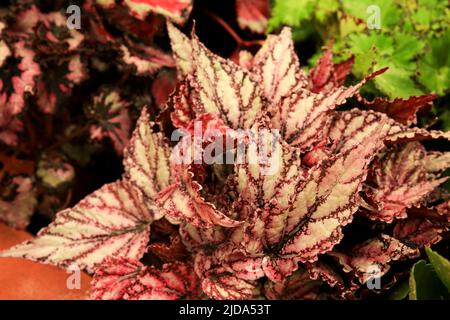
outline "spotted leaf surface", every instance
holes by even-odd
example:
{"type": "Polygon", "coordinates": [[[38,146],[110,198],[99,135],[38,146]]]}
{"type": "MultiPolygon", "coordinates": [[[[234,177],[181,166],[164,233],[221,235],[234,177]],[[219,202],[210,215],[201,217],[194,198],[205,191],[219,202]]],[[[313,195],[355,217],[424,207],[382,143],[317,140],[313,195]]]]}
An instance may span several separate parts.
{"type": "Polygon", "coordinates": [[[91,295],[91,299],[112,300],[173,300],[198,298],[198,279],[190,266],[183,263],[174,263],[164,264],[161,269],[153,267],[148,267],[136,260],[121,258],[111,258],[106,260],[97,270],[94,276],[92,284],[91,295]]]}
{"type": "Polygon", "coordinates": [[[19,257],[63,267],[67,267],[74,264],[91,272],[107,257],[111,256],[138,259],[144,254],[149,238],[150,224],[154,219],[150,211],[146,208],[143,196],[140,192],[127,183],[121,181],[106,185],[81,201],[73,208],[64,210],[58,213],[54,222],[40,231],[37,238],[18,245],[1,253],[2,257],[19,257]]]}

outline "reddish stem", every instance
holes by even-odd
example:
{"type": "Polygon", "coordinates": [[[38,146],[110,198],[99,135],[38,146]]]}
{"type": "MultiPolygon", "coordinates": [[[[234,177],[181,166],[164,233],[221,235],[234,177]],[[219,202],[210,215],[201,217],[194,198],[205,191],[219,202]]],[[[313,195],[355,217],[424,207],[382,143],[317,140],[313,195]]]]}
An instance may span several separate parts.
{"type": "Polygon", "coordinates": [[[224,28],[237,43],[239,48],[240,47],[250,47],[256,45],[262,45],[264,41],[262,40],[243,40],[233,29],[227,22],[220,17],[211,12],[207,10],[202,10],[203,12],[224,28]]]}

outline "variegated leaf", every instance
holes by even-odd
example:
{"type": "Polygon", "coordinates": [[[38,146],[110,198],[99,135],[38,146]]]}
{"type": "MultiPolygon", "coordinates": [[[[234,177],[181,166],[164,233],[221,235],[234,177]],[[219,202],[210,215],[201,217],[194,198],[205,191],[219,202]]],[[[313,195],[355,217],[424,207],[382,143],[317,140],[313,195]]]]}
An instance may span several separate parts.
{"type": "Polygon", "coordinates": [[[161,261],[166,262],[172,262],[184,260],[188,256],[188,252],[181,239],[180,235],[177,234],[170,236],[170,243],[156,242],[149,244],[148,251],[156,255],[161,261]]]}
{"type": "Polygon", "coordinates": [[[323,283],[322,281],[312,279],[306,270],[299,270],[281,282],[267,281],[264,286],[264,294],[267,299],[272,300],[315,300],[319,298],[319,290],[323,283]]]}
{"type": "Polygon", "coordinates": [[[450,131],[444,132],[436,130],[428,130],[421,128],[413,127],[409,127],[409,128],[399,124],[392,124],[388,135],[386,139],[387,143],[402,143],[414,141],[420,141],[436,139],[442,139],[450,141],[450,131]]]}
{"type": "MultiPolygon", "coordinates": [[[[253,140],[249,144],[246,149],[245,159],[242,164],[237,164],[235,168],[240,196],[240,201],[243,201],[247,212],[259,209],[256,220],[251,222],[249,227],[252,231],[252,237],[246,241],[255,242],[252,246],[247,242],[248,250],[259,242],[261,246],[272,246],[278,243],[283,237],[284,222],[287,216],[291,198],[299,181],[303,178],[304,174],[301,164],[300,155],[297,150],[285,144],[275,132],[269,130],[269,120],[261,120],[253,126],[250,132],[253,140]]],[[[249,218],[247,213],[241,211],[241,216],[249,218]]]]}
{"type": "Polygon", "coordinates": [[[350,293],[357,288],[350,283],[350,288],[346,288],[346,285],[342,276],[333,268],[329,265],[319,260],[314,263],[306,265],[306,268],[312,280],[321,280],[327,284],[332,288],[336,289],[339,295],[344,296],[350,293]]]}
{"type": "Polygon", "coordinates": [[[129,104],[126,100],[122,98],[119,90],[114,88],[109,88],[105,87],[100,89],[87,105],[85,107],[85,115],[96,122],[90,128],[91,139],[99,141],[107,137],[111,140],[117,154],[122,156],[124,147],[128,142],[130,137],[131,121],[128,109],[129,104]]]}
{"type": "Polygon", "coordinates": [[[135,45],[131,46],[121,45],[120,50],[122,57],[125,66],[130,68],[139,75],[151,75],[163,67],[174,67],[175,64],[172,58],[168,55],[154,48],[141,45],[135,45]]]}
{"type": "Polygon", "coordinates": [[[195,119],[195,112],[193,108],[194,101],[193,100],[193,91],[188,80],[184,79],[179,82],[176,87],[174,92],[170,95],[169,100],[167,106],[171,112],[170,117],[174,126],[177,128],[187,128],[191,122],[195,119]]]}
{"type": "Polygon", "coordinates": [[[365,112],[358,109],[352,109],[352,110],[341,112],[333,112],[332,119],[329,124],[327,135],[333,142],[331,148],[334,153],[359,145],[364,139],[367,139],[378,131],[381,139],[385,139],[391,129],[391,126],[388,118],[383,114],[370,111],[365,112]],[[380,121],[382,121],[386,124],[381,128],[379,126],[380,121]]]}
{"type": "Polygon", "coordinates": [[[420,204],[436,187],[445,182],[447,178],[438,179],[428,174],[423,162],[426,155],[425,149],[417,142],[407,144],[402,148],[393,150],[386,154],[381,160],[374,173],[375,178],[376,188],[371,188],[367,192],[372,201],[378,206],[378,210],[369,213],[369,217],[373,219],[379,219],[386,222],[391,222],[397,218],[406,218],[406,209],[420,204]]]}
{"type": "Polygon", "coordinates": [[[133,15],[140,19],[145,19],[146,16],[151,13],[160,14],[177,23],[182,24],[189,18],[190,13],[192,9],[192,0],[124,0],[124,2],[130,9],[133,15]]]}
{"type": "Polygon", "coordinates": [[[194,109],[197,114],[210,113],[218,115],[227,125],[233,129],[246,129],[250,127],[261,112],[263,107],[262,97],[262,93],[258,84],[254,76],[244,69],[235,64],[212,53],[204,47],[195,36],[192,40],[193,52],[193,59],[195,67],[194,73],[191,79],[191,83],[196,93],[196,100],[194,104],[194,109]]]}
{"type": "Polygon", "coordinates": [[[264,89],[264,95],[273,105],[277,105],[281,99],[290,95],[293,91],[297,91],[303,88],[307,88],[307,76],[300,68],[299,61],[294,49],[294,45],[292,40],[291,29],[286,27],[281,31],[280,35],[269,35],[263,46],[254,57],[253,64],[251,71],[257,75],[264,89]]]}
{"type": "Polygon", "coordinates": [[[149,239],[150,223],[155,219],[145,205],[143,195],[136,189],[126,182],[119,181],[114,183],[106,185],[82,200],[73,208],[64,210],[58,213],[54,222],[40,231],[37,238],[18,245],[1,253],[1,257],[18,257],[55,265],[65,267],[75,264],[89,272],[93,272],[98,264],[106,258],[112,256],[139,259],[143,256],[149,239]]]}
{"type": "MultiPolygon", "coordinates": [[[[281,147],[278,152],[273,152],[278,169],[275,173],[265,175],[261,167],[244,165],[236,169],[239,176],[241,188],[241,198],[249,197],[248,209],[258,207],[253,216],[247,218],[242,243],[248,252],[263,254],[268,251],[272,255],[264,257],[262,264],[266,275],[273,281],[281,281],[297,269],[298,262],[315,261],[319,254],[329,251],[343,237],[341,228],[352,220],[352,216],[359,206],[358,195],[367,173],[367,166],[382,145],[378,140],[379,130],[374,130],[374,135],[365,139],[358,145],[348,149],[337,155],[320,162],[305,175],[299,172],[298,163],[294,153],[283,153],[281,147]]],[[[378,126],[383,127],[384,123],[379,121],[378,126]]]]}
{"type": "Polygon", "coordinates": [[[427,172],[432,173],[439,173],[446,170],[450,167],[450,152],[428,152],[424,159],[423,160],[423,164],[427,172]]]}
{"type": "MultiPolygon", "coordinates": [[[[386,125],[382,128],[384,137],[381,137],[386,144],[397,144],[414,141],[419,141],[437,139],[445,139],[450,140],[450,132],[432,131],[428,131],[424,129],[415,127],[408,127],[389,118],[384,113],[375,112],[370,110],[366,111],[358,109],[353,109],[346,111],[332,113],[332,119],[327,128],[327,134],[334,142],[334,148],[337,152],[342,148],[351,146],[359,143],[365,136],[361,134],[361,130],[374,125],[383,119],[386,125]]],[[[365,131],[365,133],[371,135],[370,131],[365,131]]]]}
{"type": "Polygon", "coordinates": [[[194,69],[192,53],[192,43],[190,39],[171,23],[169,21],[167,24],[167,28],[171,43],[172,50],[176,64],[179,78],[183,78],[188,75],[192,73],[194,69]]]}
{"type": "Polygon", "coordinates": [[[249,299],[258,293],[256,282],[241,279],[237,277],[232,273],[223,268],[217,268],[206,272],[201,282],[202,289],[211,299],[218,300],[240,300],[249,299]]]}
{"type": "Polygon", "coordinates": [[[170,173],[170,161],[171,151],[167,142],[161,133],[154,133],[152,129],[153,125],[150,121],[149,115],[146,109],[144,108],[137,123],[136,128],[128,145],[124,151],[124,159],[125,175],[126,179],[143,191],[149,202],[153,201],[158,192],[167,187],[173,182],[170,173]]]}
{"type": "Polygon", "coordinates": [[[41,74],[41,70],[39,64],[34,61],[35,56],[35,52],[28,47],[25,41],[19,41],[7,46],[6,43],[2,41],[1,49],[2,53],[6,54],[7,56],[3,62],[2,69],[0,76],[0,109],[7,108],[10,115],[15,115],[21,112],[25,105],[25,94],[35,94],[36,77],[41,74]],[[17,61],[17,63],[6,63],[7,58],[13,58],[13,61],[17,61]]]}
{"type": "Polygon", "coordinates": [[[110,258],[105,260],[96,271],[92,282],[91,295],[91,299],[112,300],[174,300],[198,298],[198,279],[190,266],[183,263],[174,263],[164,264],[161,269],[150,266],[148,267],[136,260],[121,258],[110,258]]]}
{"type": "Polygon", "coordinates": [[[298,90],[291,94],[286,98],[282,100],[274,118],[275,127],[280,129],[282,137],[291,145],[298,147],[302,150],[307,150],[311,148],[314,141],[319,141],[323,139],[325,133],[325,129],[331,119],[329,112],[345,102],[349,98],[355,95],[366,82],[372,78],[385,71],[385,68],[370,75],[356,85],[347,88],[343,87],[336,88],[326,93],[320,93],[316,94],[304,89],[298,90]],[[279,121],[279,126],[277,126],[277,121],[279,121]]]}
{"type": "Polygon", "coordinates": [[[35,210],[37,204],[36,189],[31,178],[20,176],[16,176],[11,179],[6,178],[0,179],[0,220],[17,229],[25,229],[28,225],[35,210]],[[6,195],[5,199],[2,195],[6,195]]]}
{"type": "Polygon", "coordinates": [[[330,255],[335,256],[344,267],[344,271],[348,272],[352,271],[355,272],[361,283],[365,284],[368,280],[382,277],[390,268],[390,263],[393,261],[416,257],[419,255],[419,251],[408,246],[389,236],[382,234],[380,237],[371,239],[361,244],[356,246],[350,251],[349,255],[335,252],[331,252],[330,255]]]}
{"type": "Polygon", "coordinates": [[[240,225],[242,222],[234,220],[221,211],[217,209],[214,204],[205,200],[201,193],[202,187],[198,182],[194,180],[194,174],[186,168],[182,168],[177,175],[177,181],[170,186],[164,189],[157,195],[156,200],[159,206],[163,208],[167,219],[175,223],[187,222],[202,228],[209,228],[218,225],[226,227],[234,227],[240,225]]]}
{"type": "Polygon", "coordinates": [[[269,0],[241,0],[236,2],[237,19],[239,26],[243,29],[248,29],[254,32],[259,33],[264,33],[267,27],[268,20],[270,8],[269,0]]]}
{"type": "Polygon", "coordinates": [[[187,248],[192,252],[198,251],[200,249],[211,245],[216,246],[224,242],[227,238],[224,228],[217,226],[210,228],[205,229],[203,228],[199,228],[191,224],[187,223],[182,223],[180,226],[179,231],[182,241],[187,248]]]}
{"type": "Polygon", "coordinates": [[[430,246],[439,242],[442,238],[441,234],[446,230],[445,224],[430,220],[426,218],[415,217],[411,217],[404,220],[399,220],[396,224],[393,231],[393,237],[413,247],[421,247],[430,246]]]}
{"type": "MultiPolygon", "coordinates": [[[[298,259],[302,262],[315,261],[318,255],[328,251],[342,239],[342,228],[352,220],[353,213],[359,208],[358,195],[367,174],[367,167],[376,152],[382,147],[377,134],[363,141],[360,145],[349,149],[320,163],[310,171],[306,181],[299,183],[295,191],[282,232],[284,237],[279,250],[280,258],[286,259],[291,258],[298,259]]],[[[383,127],[383,121],[378,126],[383,127]]]]}

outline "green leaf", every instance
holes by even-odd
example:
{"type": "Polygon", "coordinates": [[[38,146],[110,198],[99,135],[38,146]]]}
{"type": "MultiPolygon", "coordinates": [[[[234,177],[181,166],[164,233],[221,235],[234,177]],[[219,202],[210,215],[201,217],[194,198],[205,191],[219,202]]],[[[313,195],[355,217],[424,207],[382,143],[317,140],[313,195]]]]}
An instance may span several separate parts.
{"type": "Polygon", "coordinates": [[[450,58],[448,52],[448,46],[450,42],[450,30],[443,36],[436,39],[432,39],[422,60],[418,63],[419,75],[419,81],[431,91],[434,91],[440,95],[442,95],[449,91],[450,87],[450,58]]]}
{"type": "Polygon", "coordinates": [[[402,300],[406,298],[408,296],[409,292],[409,282],[410,281],[407,280],[403,281],[395,287],[389,295],[388,298],[390,300],[402,300]]]}
{"type": "Polygon", "coordinates": [[[302,1],[294,0],[275,0],[272,10],[272,15],[268,25],[268,31],[271,32],[282,25],[288,25],[294,27],[299,27],[302,21],[309,20],[313,13],[316,1],[312,0],[306,0],[302,1]]]}
{"type": "Polygon", "coordinates": [[[410,288],[409,293],[409,300],[440,300],[447,299],[449,295],[445,287],[440,280],[431,264],[427,264],[425,260],[421,260],[413,265],[410,275],[409,284],[410,288]]]}
{"type": "Polygon", "coordinates": [[[342,2],[344,10],[353,16],[366,21],[370,15],[367,11],[368,6],[377,5],[380,9],[381,29],[388,28],[398,25],[402,16],[401,15],[401,10],[397,5],[395,1],[389,0],[360,0],[356,1],[352,0],[343,0],[342,2]]]}
{"type": "Polygon", "coordinates": [[[435,271],[442,282],[447,288],[450,294],[450,261],[449,261],[445,258],[437,253],[433,251],[428,247],[425,250],[430,261],[433,266],[435,271]]]}

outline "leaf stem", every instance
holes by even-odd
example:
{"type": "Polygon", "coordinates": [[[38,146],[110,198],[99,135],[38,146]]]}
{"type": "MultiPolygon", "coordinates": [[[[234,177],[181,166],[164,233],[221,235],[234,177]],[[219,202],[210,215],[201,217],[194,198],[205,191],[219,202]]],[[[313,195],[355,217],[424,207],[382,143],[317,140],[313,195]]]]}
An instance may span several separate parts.
{"type": "Polygon", "coordinates": [[[208,16],[225,29],[236,42],[239,48],[240,47],[250,47],[256,45],[262,45],[264,41],[262,40],[243,40],[225,20],[213,13],[207,10],[203,9],[202,11],[208,16]]]}

